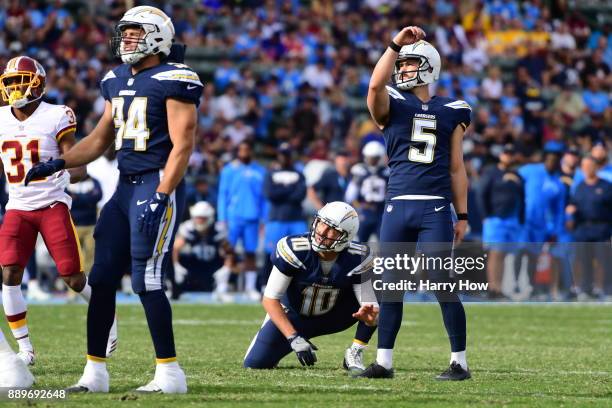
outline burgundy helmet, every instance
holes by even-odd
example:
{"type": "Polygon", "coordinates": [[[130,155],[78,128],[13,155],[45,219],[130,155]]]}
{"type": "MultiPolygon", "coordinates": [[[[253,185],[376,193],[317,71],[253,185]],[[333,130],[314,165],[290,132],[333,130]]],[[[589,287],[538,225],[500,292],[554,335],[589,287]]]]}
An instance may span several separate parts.
{"type": "Polygon", "coordinates": [[[21,108],[29,103],[40,99],[45,94],[45,84],[46,74],[42,65],[34,59],[26,56],[19,56],[9,60],[0,78],[0,93],[3,101],[16,108],[21,108]]]}

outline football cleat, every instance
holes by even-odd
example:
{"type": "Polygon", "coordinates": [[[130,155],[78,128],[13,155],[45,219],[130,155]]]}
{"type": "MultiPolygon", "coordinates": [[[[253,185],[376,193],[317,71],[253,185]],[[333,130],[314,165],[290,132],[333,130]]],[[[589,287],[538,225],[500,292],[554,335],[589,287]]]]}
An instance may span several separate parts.
{"type": "Polygon", "coordinates": [[[183,394],[187,392],[187,386],[185,374],[179,366],[167,367],[163,367],[163,364],[158,364],[156,368],[154,379],[146,385],[139,387],[135,391],[139,393],[153,393],[176,394],[183,394]]]}
{"type": "Polygon", "coordinates": [[[111,327],[107,344],[106,353],[106,358],[111,357],[112,354],[116,351],[118,343],[117,323],[117,319],[115,315],[115,318],[111,327]]]}
{"type": "Polygon", "coordinates": [[[470,371],[463,369],[461,365],[453,360],[448,369],[436,377],[436,380],[443,381],[460,381],[472,378],[471,377],[470,371]]]}
{"type": "Polygon", "coordinates": [[[17,353],[17,357],[22,361],[23,361],[26,366],[33,366],[35,363],[35,352],[32,350],[21,350],[17,353]]]}
{"type": "Polygon", "coordinates": [[[35,380],[25,363],[11,350],[7,352],[4,351],[0,352],[0,388],[19,388],[23,389],[31,387],[35,380]]]}
{"type": "Polygon", "coordinates": [[[369,366],[361,373],[353,377],[360,378],[384,378],[389,379],[394,377],[394,369],[387,369],[380,365],[375,362],[369,366]]]}
{"type": "Polygon", "coordinates": [[[343,368],[349,372],[349,374],[354,376],[362,373],[366,369],[363,360],[363,355],[364,349],[362,348],[350,347],[346,349],[343,362],[343,368]]]}

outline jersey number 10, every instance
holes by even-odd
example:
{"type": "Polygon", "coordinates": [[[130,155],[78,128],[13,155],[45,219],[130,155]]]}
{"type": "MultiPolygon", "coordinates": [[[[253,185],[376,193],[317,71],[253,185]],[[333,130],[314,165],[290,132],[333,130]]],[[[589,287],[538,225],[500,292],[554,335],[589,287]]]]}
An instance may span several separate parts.
{"type": "Polygon", "coordinates": [[[436,135],[426,131],[431,130],[436,130],[436,120],[418,118],[414,118],[413,123],[413,127],[411,137],[411,141],[418,142],[424,142],[425,146],[424,149],[411,146],[408,153],[408,159],[413,162],[423,163],[428,164],[433,162],[434,158],[434,151],[436,144],[436,135]]]}
{"type": "Polygon", "coordinates": [[[123,143],[123,139],[134,139],[134,151],[146,151],[147,147],[147,142],[150,132],[147,126],[146,119],[147,97],[134,97],[128,109],[127,119],[124,119],[124,103],[125,101],[123,97],[112,98],[112,116],[116,130],[115,149],[117,150],[121,149],[123,143]]]}

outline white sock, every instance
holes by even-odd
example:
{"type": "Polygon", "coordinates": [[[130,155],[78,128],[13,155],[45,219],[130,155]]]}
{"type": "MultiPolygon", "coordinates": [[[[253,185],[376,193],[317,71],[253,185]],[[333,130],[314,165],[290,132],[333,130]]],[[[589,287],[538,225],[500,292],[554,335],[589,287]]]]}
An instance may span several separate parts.
{"type": "Polygon", "coordinates": [[[362,344],[362,343],[355,340],[353,340],[351,347],[358,350],[365,349],[367,348],[367,344],[362,344]]]}
{"type": "Polygon", "coordinates": [[[170,370],[180,368],[180,367],[177,360],[174,361],[165,363],[156,363],[156,371],[157,369],[164,370],[170,370]]]}
{"type": "Polygon", "coordinates": [[[458,363],[459,364],[460,364],[463,369],[467,370],[468,368],[466,357],[466,351],[464,350],[465,351],[455,352],[451,352],[450,363],[454,362],[453,361],[458,363]]]}
{"type": "Polygon", "coordinates": [[[221,293],[228,293],[228,283],[231,272],[228,266],[223,266],[216,271],[213,275],[216,285],[216,292],[221,293]]]}
{"type": "MultiPolygon", "coordinates": [[[[29,343],[27,320],[27,306],[20,285],[11,286],[3,284],[2,287],[2,302],[5,314],[14,337],[17,338],[24,338],[24,344],[29,343]]],[[[31,343],[27,349],[28,350],[32,349],[31,343]]],[[[20,349],[22,345],[20,342],[20,349]]]]}
{"type": "Polygon", "coordinates": [[[85,373],[90,372],[94,373],[98,372],[102,372],[106,371],[106,362],[104,361],[94,361],[92,360],[88,357],[85,369],[85,373]]]}
{"type": "Polygon", "coordinates": [[[18,344],[20,352],[21,351],[33,351],[33,347],[30,340],[29,336],[27,336],[16,340],[18,344]]]}
{"type": "Polygon", "coordinates": [[[257,276],[257,272],[255,271],[248,271],[246,272],[245,273],[245,289],[247,292],[252,291],[256,291],[257,276]]]}
{"type": "Polygon", "coordinates": [[[391,369],[393,365],[393,349],[377,349],[377,353],[376,362],[380,365],[387,369],[391,369]]]}
{"type": "Polygon", "coordinates": [[[91,298],[91,287],[88,282],[87,280],[85,284],[85,285],[81,291],[81,292],[78,293],[88,304],[91,298]]]}

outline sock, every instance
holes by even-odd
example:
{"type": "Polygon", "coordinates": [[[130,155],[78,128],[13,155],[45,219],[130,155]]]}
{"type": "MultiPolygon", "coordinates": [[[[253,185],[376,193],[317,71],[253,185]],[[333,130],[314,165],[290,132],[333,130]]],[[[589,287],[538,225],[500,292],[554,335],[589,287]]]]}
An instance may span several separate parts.
{"type": "Polygon", "coordinates": [[[393,365],[393,349],[383,349],[379,348],[378,350],[377,348],[377,353],[376,362],[380,365],[387,369],[391,369],[393,365]]]}
{"type": "Polygon", "coordinates": [[[249,292],[250,291],[256,291],[257,277],[257,272],[255,271],[246,271],[245,274],[245,291],[249,292]]]}
{"type": "Polygon", "coordinates": [[[176,354],[173,334],[172,321],[172,312],[170,304],[163,290],[154,290],[156,291],[146,292],[139,294],[141,302],[144,308],[158,363],[171,362],[176,360],[176,354]]]}
{"type": "Polygon", "coordinates": [[[228,266],[223,266],[216,271],[213,275],[216,285],[216,291],[220,293],[228,293],[228,283],[231,271],[228,266]]]}
{"type": "Polygon", "coordinates": [[[27,312],[26,304],[20,285],[12,286],[2,284],[2,301],[6,317],[14,337],[18,340],[20,350],[25,350],[32,351],[33,349],[30,342],[26,316],[27,312]]]}
{"type": "Polygon", "coordinates": [[[88,308],[87,321],[87,348],[88,356],[96,358],[100,361],[104,361],[106,354],[106,350],[110,329],[113,323],[115,313],[116,291],[115,287],[102,285],[91,287],[91,297],[88,308]]]}
{"type": "Polygon", "coordinates": [[[94,374],[97,372],[106,371],[106,363],[105,359],[92,356],[88,355],[87,358],[87,362],[84,371],[84,373],[89,373],[94,374]]]}
{"type": "Polygon", "coordinates": [[[368,345],[367,343],[363,343],[357,339],[353,339],[353,341],[351,345],[351,348],[358,349],[356,350],[366,349],[368,345]]]}
{"type": "Polygon", "coordinates": [[[451,352],[465,351],[466,347],[466,318],[463,306],[456,293],[438,292],[434,292],[439,303],[441,310],[445,327],[448,335],[451,346],[451,352]]]}
{"type": "Polygon", "coordinates": [[[359,320],[357,327],[353,343],[358,342],[366,347],[370,340],[377,328],[376,326],[371,327],[360,321],[359,320]]]}
{"type": "Polygon", "coordinates": [[[449,363],[450,365],[453,361],[458,363],[462,366],[461,367],[467,370],[468,368],[466,357],[466,352],[464,349],[463,351],[455,352],[451,352],[450,363],[449,363]]]}
{"type": "Polygon", "coordinates": [[[378,347],[382,349],[393,349],[395,340],[400,329],[403,315],[403,302],[383,302],[380,306],[379,322],[378,327],[378,347]]]}
{"type": "Polygon", "coordinates": [[[178,361],[177,362],[175,357],[172,361],[166,362],[160,362],[157,358],[156,365],[156,371],[159,370],[168,370],[180,368],[178,361]]]}
{"type": "Polygon", "coordinates": [[[77,293],[88,303],[90,302],[92,289],[91,288],[88,281],[86,281],[85,285],[81,291],[77,293]]]}

